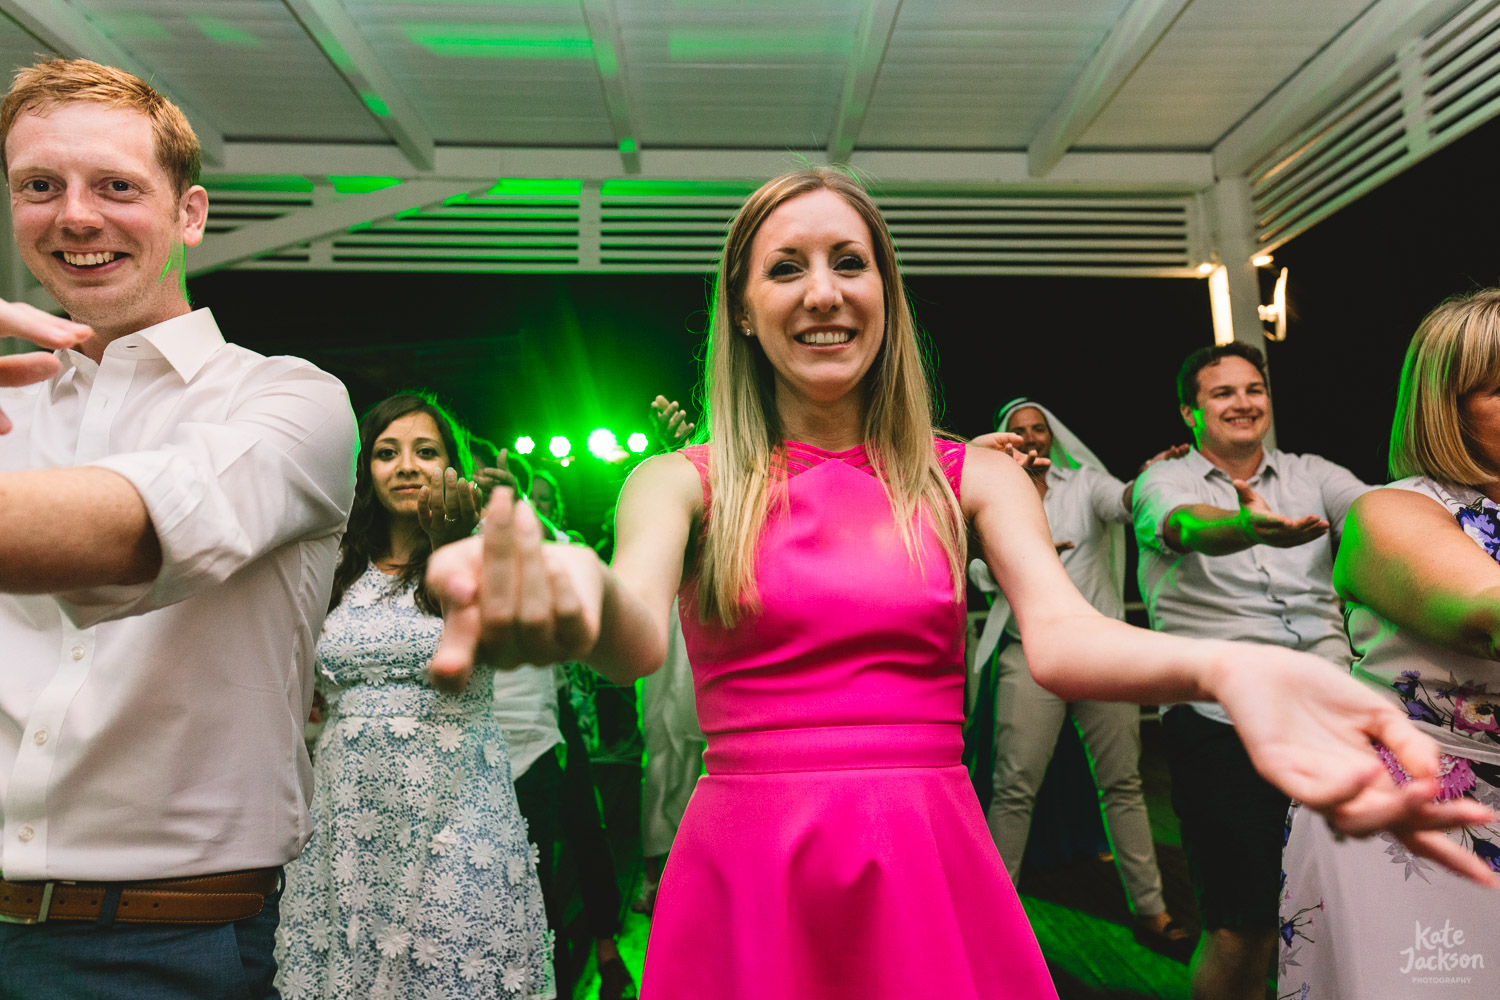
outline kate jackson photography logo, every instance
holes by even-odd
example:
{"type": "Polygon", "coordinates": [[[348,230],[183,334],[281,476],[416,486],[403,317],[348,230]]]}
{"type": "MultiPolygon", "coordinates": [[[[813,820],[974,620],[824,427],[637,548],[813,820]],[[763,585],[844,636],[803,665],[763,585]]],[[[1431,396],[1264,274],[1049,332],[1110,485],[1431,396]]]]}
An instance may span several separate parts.
{"type": "Polygon", "coordinates": [[[1483,953],[1465,950],[1466,932],[1453,927],[1451,920],[1446,920],[1441,927],[1424,927],[1419,919],[1415,924],[1415,937],[1413,946],[1400,950],[1401,974],[1423,973],[1427,975],[1412,975],[1412,982],[1433,983],[1458,983],[1469,982],[1471,977],[1444,975],[1463,971],[1485,969],[1483,953]]]}

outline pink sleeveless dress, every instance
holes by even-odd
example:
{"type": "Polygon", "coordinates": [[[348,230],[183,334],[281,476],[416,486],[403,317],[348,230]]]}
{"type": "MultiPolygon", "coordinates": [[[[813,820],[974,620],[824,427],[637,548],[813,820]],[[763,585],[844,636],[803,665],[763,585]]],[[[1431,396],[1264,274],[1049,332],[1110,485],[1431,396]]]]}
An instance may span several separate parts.
{"type": "MultiPolygon", "coordinates": [[[[928,526],[921,531],[922,567],[913,564],[895,530],[889,504],[862,448],[836,453],[790,442],[785,448],[788,510],[768,523],[755,570],[763,611],[728,630],[698,620],[695,578],[685,582],[680,595],[682,625],[692,666],[699,717],[707,739],[706,774],[697,784],[662,877],[642,982],[645,1000],[963,1000],[1056,997],[1048,971],[987,829],[966,771],[961,765],[964,607],[953,599],[952,579],[938,539],[928,526]]],[[[935,442],[956,493],[962,470],[963,444],[935,442]]],[[[704,481],[706,516],[712,516],[705,445],[685,449],[704,481]]]]}

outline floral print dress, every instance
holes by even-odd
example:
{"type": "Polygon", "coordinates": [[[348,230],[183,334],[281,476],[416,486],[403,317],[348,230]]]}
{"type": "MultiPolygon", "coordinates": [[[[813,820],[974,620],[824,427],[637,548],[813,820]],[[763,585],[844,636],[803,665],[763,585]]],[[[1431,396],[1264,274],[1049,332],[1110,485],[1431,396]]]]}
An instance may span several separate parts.
{"type": "MultiPolygon", "coordinates": [[[[1294,805],[1287,826],[1279,933],[1279,1000],[1411,1000],[1491,1000],[1500,994],[1500,892],[1477,887],[1411,852],[1390,833],[1363,840],[1337,838],[1320,816],[1294,805]]],[[[1357,658],[1352,672],[1399,703],[1412,721],[1440,745],[1439,799],[1469,797],[1500,812],[1500,663],[1436,646],[1410,634],[1354,601],[1345,612],[1346,628],[1357,658]]],[[[1500,507],[1472,490],[1419,477],[1387,486],[1418,492],[1444,504],[1467,536],[1500,562],[1500,507]]],[[[1500,822],[1450,831],[1449,836],[1500,873],[1500,822]]],[[[1398,784],[1410,780],[1391,754],[1380,747],[1381,756],[1398,784]]]]}
{"type": "Polygon", "coordinates": [[[278,986],[287,1000],[399,998],[403,1000],[530,1000],[554,997],[551,934],[547,929],[534,854],[516,804],[503,733],[490,713],[492,675],[481,666],[462,694],[443,694],[428,686],[424,673],[441,631],[441,620],[416,608],[413,585],[401,587],[371,565],[327,618],[317,652],[318,682],[328,700],[328,720],[316,750],[312,836],[300,858],[288,866],[277,942],[278,986]]]}

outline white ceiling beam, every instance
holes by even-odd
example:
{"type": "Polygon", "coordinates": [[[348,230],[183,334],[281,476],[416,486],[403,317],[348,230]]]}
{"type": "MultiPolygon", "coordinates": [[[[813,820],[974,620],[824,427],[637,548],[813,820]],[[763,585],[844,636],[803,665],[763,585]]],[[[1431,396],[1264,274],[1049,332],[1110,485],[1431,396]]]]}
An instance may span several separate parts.
{"type": "Polygon", "coordinates": [[[1108,106],[1120,89],[1169,30],[1192,0],[1135,0],[1118,18],[1110,32],[1075,79],[1067,94],[1053,110],[1035,135],[1027,150],[1028,169],[1032,176],[1044,177],[1059,163],[1071,147],[1108,106]]]}
{"type": "Polygon", "coordinates": [[[433,169],[435,153],[435,141],[413,106],[369,46],[342,0],[282,0],[285,6],[301,24],[311,39],[347,83],[361,103],[414,167],[424,171],[433,169]]]}
{"type": "Polygon", "coordinates": [[[1406,44],[1425,35],[1472,1],[1468,0],[1377,0],[1219,141],[1214,150],[1215,171],[1220,178],[1243,174],[1386,63],[1406,44]]]}
{"type": "Polygon", "coordinates": [[[180,108],[188,118],[199,140],[204,162],[212,167],[223,164],[225,140],[222,130],[207,116],[162,79],[161,75],[132,56],[90,22],[71,0],[0,0],[0,11],[47,48],[68,58],[84,58],[125,70],[145,80],[180,108]]]}
{"type": "Polygon", "coordinates": [[[615,0],[579,0],[590,36],[595,65],[599,75],[605,103],[622,166],[627,174],[639,174],[641,170],[639,134],[631,103],[624,48],[615,0]]]}
{"type": "Polygon", "coordinates": [[[846,71],[840,101],[831,131],[827,154],[830,162],[835,164],[847,162],[857,142],[902,4],[902,0],[866,0],[865,9],[846,71]]]}
{"type": "MultiPolygon", "coordinates": [[[[1212,186],[1214,179],[1212,154],[1188,152],[1069,153],[1045,179],[1031,176],[1022,152],[864,151],[855,151],[849,163],[879,185],[1075,190],[1192,193],[1212,186]]],[[[643,173],[626,175],[616,151],[601,147],[566,147],[508,148],[440,146],[433,171],[422,177],[493,182],[497,178],[564,178],[600,181],[630,177],[678,180],[760,180],[813,163],[826,162],[823,150],[651,149],[643,159],[643,173]]],[[[224,171],[233,174],[417,176],[395,149],[359,144],[229,143],[224,171]]]]}
{"type": "Polygon", "coordinates": [[[193,277],[292,246],[342,232],[356,224],[383,219],[407,210],[424,207],[475,189],[478,185],[470,182],[419,180],[365,194],[352,196],[300,210],[274,220],[249,224],[227,233],[209,235],[200,248],[189,251],[187,256],[188,276],[193,277]]]}

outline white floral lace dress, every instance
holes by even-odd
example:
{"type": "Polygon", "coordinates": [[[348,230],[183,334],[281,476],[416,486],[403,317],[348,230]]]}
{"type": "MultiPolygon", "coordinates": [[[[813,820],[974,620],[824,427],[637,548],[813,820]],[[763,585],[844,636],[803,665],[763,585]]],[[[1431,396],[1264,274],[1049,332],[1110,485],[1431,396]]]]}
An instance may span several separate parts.
{"type": "Polygon", "coordinates": [[[328,722],[316,748],[313,834],[300,858],[288,866],[277,943],[278,985],[286,999],[529,1000],[554,997],[552,950],[532,851],[516,801],[503,734],[490,713],[492,675],[480,667],[463,694],[443,694],[428,686],[424,672],[440,634],[441,620],[416,609],[412,587],[393,589],[392,580],[371,566],[327,618],[317,652],[318,682],[328,701],[328,722]]]}

